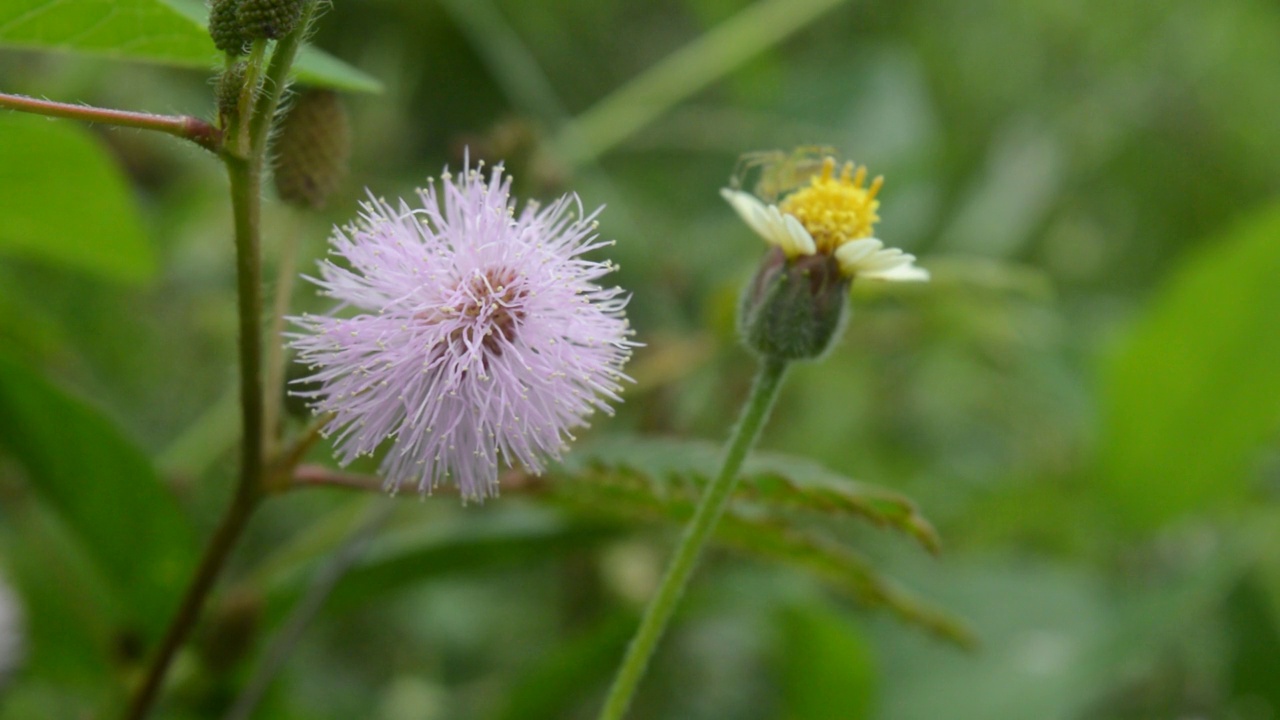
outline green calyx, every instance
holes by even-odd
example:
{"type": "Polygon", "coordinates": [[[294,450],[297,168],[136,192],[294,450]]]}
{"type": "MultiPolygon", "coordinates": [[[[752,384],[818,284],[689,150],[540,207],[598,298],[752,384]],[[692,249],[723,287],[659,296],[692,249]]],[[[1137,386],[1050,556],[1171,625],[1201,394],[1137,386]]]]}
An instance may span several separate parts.
{"type": "Polygon", "coordinates": [[[817,254],[788,259],[780,249],[772,248],[741,298],[738,326],[744,343],[761,357],[782,360],[814,359],[820,356],[832,345],[844,322],[851,280],[841,273],[838,262],[831,255],[817,254]]]}

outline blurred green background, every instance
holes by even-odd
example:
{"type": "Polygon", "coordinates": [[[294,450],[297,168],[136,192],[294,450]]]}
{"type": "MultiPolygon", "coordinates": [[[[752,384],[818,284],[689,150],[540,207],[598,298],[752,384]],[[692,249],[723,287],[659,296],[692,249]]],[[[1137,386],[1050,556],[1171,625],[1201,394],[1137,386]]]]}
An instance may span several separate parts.
{"type": "MultiPolygon", "coordinates": [[[[721,440],[754,369],[733,335],[733,306],[763,247],[718,196],[740,152],[828,144],[886,177],[879,237],[918,255],[935,280],[919,287],[856,286],[846,337],[825,361],[796,368],[760,445],[911,496],[944,539],[938,558],[849,518],[814,521],[922,597],[966,621],[980,642],[967,652],[855,602],[803,571],[720,548],[709,555],[639,697],[632,717],[690,720],[1280,718],[1280,292],[1280,6],[1261,0],[888,2],[683,0],[440,0],[336,0],[320,22],[313,43],[382,83],[381,92],[346,93],[355,139],[351,179],[322,216],[267,208],[268,275],[283,237],[300,239],[304,272],[365,193],[402,196],[463,154],[506,160],[523,198],[575,191],[601,215],[640,342],[625,405],[584,437],[582,451],[621,433],[721,440]]],[[[0,567],[27,607],[27,660],[0,694],[0,718],[88,717],[133,680],[231,489],[236,438],[233,251],[224,177],[212,156],[168,138],[1,113],[0,121],[0,567]]],[[[400,500],[368,557],[342,582],[289,658],[257,717],[415,719],[589,718],[677,533],[677,520],[625,521],[593,514],[590,501],[559,508],[514,493],[478,508],[450,499],[400,500]]],[[[257,517],[195,644],[180,658],[165,717],[223,717],[312,572],[379,501],[319,490],[275,500],[257,517]]],[[[212,115],[208,72],[141,63],[10,48],[0,53],[0,91],[121,108],[212,115]]],[[[42,3],[15,2],[0,27],[3,46],[42,45],[23,36],[42,3]]],[[[296,288],[294,310],[324,307],[305,286],[296,288]]]]}

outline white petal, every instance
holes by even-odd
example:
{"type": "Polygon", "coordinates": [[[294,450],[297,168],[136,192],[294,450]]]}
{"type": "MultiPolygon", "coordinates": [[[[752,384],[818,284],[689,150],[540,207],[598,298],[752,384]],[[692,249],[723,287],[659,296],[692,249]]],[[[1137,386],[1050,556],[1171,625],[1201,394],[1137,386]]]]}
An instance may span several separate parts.
{"type": "Polygon", "coordinates": [[[835,255],[840,264],[841,270],[846,276],[891,281],[926,281],[930,279],[929,271],[915,266],[915,256],[896,248],[885,248],[882,242],[874,238],[864,238],[846,243],[836,250],[835,255]]]}
{"type": "Polygon", "coordinates": [[[731,205],[742,219],[759,235],[767,239],[769,235],[769,230],[767,226],[762,224],[759,218],[763,213],[764,205],[751,194],[726,188],[721,190],[721,194],[731,205]]]}
{"type": "Polygon", "coordinates": [[[887,248],[877,252],[859,263],[858,270],[863,273],[883,271],[906,264],[910,264],[914,260],[914,256],[909,255],[896,248],[887,248]]]}
{"type": "Polygon", "coordinates": [[[810,235],[794,217],[781,213],[776,206],[764,204],[754,196],[748,193],[725,188],[721,190],[722,197],[729,202],[742,219],[759,235],[769,243],[779,247],[790,257],[816,253],[816,245],[810,235]]]}
{"type": "Polygon", "coordinates": [[[798,255],[812,255],[816,253],[816,244],[811,235],[795,217],[789,214],[782,216],[791,242],[791,249],[784,247],[784,251],[791,257],[798,255]]]}
{"type": "Polygon", "coordinates": [[[757,221],[766,229],[762,235],[766,241],[781,248],[786,252],[790,253],[790,235],[783,217],[776,207],[761,205],[756,211],[757,221]]]}
{"type": "Polygon", "coordinates": [[[860,273],[859,277],[889,281],[930,281],[930,273],[926,269],[907,263],[882,271],[860,273]]]}
{"type": "Polygon", "coordinates": [[[853,275],[861,262],[883,247],[883,243],[875,238],[862,238],[844,244],[837,248],[834,254],[841,267],[842,271],[847,275],[853,275]]]}

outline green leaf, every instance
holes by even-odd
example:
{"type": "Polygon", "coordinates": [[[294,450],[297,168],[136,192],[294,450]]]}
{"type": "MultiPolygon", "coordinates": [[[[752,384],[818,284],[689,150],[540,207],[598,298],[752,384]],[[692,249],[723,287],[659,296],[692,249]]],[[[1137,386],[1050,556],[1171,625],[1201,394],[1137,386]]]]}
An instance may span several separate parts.
{"type": "MultiPolygon", "coordinates": [[[[143,61],[173,66],[210,70],[221,66],[223,55],[214,46],[205,28],[207,11],[203,4],[192,0],[6,0],[0,7],[0,47],[62,51],[125,60],[143,61]]],[[[320,51],[305,48],[295,67],[298,79],[307,84],[361,92],[379,92],[381,86],[375,79],[320,51]]]]}
{"type": "Polygon", "coordinates": [[[861,555],[822,536],[768,522],[740,517],[729,510],[721,521],[716,533],[721,540],[748,552],[805,570],[867,606],[887,609],[904,622],[921,628],[940,638],[965,648],[973,648],[978,640],[963,621],[944,610],[922,600],[882,574],[861,555]]]}
{"type": "Polygon", "coordinates": [[[779,618],[780,634],[776,670],[783,695],[787,720],[860,720],[872,717],[877,681],[872,648],[866,638],[845,618],[820,606],[798,604],[786,608],[779,618]]]}
{"type": "Polygon", "coordinates": [[[1181,515],[1246,496],[1250,481],[1249,460],[1280,426],[1280,332],[1275,331],[1280,302],[1280,212],[1280,205],[1258,214],[1190,258],[1154,300],[1150,310],[1105,369],[1106,422],[1101,451],[1103,489],[1132,527],[1151,528],[1181,515]]]}
{"type": "MultiPolygon", "coordinates": [[[[917,598],[878,572],[863,556],[818,533],[804,529],[793,515],[769,512],[780,507],[871,518],[917,535],[928,526],[905,498],[832,476],[815,464],[779,455],[753,456],[745,466],[738,501],[730,505],[716,530],[716,540],[745,552],[805,570],[866,605],[885,608],[904,621],[964,647],[975,641],[963,622],[917,598]]],[[[547,482],[553,500],[581,514],[633,522],[685,521],[692,513],[710,472],[718,465],[717,450],[707,443],[622,438],[575,452],[572,464],[547,482]]]]}
{"type": "Polygon", "coordinates": [[[0,555],[6,559],[5,570],[19,594],[23,609],[24,669],[34,676],[61,686],[87,689],[101,686],[109,676],[113,652],[119,640],[114,634],[123,611],[117,596],[96,570],[84,549],[48,509],[20,497],[15,501],[7,498],[0,526],[0,555]]]}
{"type": "Polygon", "coordinates": [[[62,518],[127,602],[142,633],[158,634],[194,564],[195,550],[190,527],[145,456],[124,437],[116,427],[90,407],[59,390],[32,371],[0,353],[0,448],[22,466],[36,494],[62,518]]]}
{"type": "MultiPolygon", "coordinates": [[[[772,453],[754,453],[746,461],[734,496],[736,502],[746,502],[771,508],[808,511],[826,515],[860,517],[878,526],[892,528],[908,534],[931,552],[939,552],[940,542],[937,533],[910,499],[898,493],[843,477],[807,459],[772,453]]],[[[688,499],[690,489],[698,493],[718,470],[722,450],[709,442],[663,439],[612,438],[577,450],[565,466],[571,473],[586,470],[595,482],[622,482],[635,487],[646,487],[658,494],[677,493],[688,499]],[[682,486],[686,480],[694,487],[682,486]]]]}
{"type": "Polygon", "coordinates": [[[0,196],[5,197],[5,212],[0,213],[0,252],[58,263],[114,281],[141,282],[155,275],[156,257],[145,235],[128,182],[100,142],[76,123],[5,113],[0,115],[0,196]]]}

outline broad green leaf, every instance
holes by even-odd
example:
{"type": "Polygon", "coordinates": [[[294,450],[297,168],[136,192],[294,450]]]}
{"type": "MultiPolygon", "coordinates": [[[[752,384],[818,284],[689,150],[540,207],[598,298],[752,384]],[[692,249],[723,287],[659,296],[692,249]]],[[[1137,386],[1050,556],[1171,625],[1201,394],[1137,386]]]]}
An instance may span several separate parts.
{"type": "Polygon", "coordinates": [[[618,613],[604,618],[543,657],[519,679],[500,710],[494,715],[495,720],[556,720],[571,716],[572,709],[582,702],[587,690],[608,680],[639,620],[629,613],[618,613]]]}
{"type": "MultiPolygon", "coordinates": [[[[0,47],[62,51],[125,60],[145,61],[174,66],[210,70],[221,66],[223,56],[214,46],[205,29],[207,11],[202,3],[191,0],[7,0],[0,4],[0,47]]],[[[380,86],[376,80],[330,56],[313,49],[305,49],[296,64],[297,78],[308,84],[362,92],[379,92],[380,86]]]]}
{"type": "Polygon", "coordinates": [[[143,282],[155,273],[157,261],[147,239],[127,181],[114,161],[91,133],[74,123],[6,113],[0,114],[0,197],[4,197],[5,212],[0,213],[0,253],[33,258],[74,268],[112,281],[143,282]]]}
{"type": "Polygon", "coordinates": [[[783,610],[779,618],[780,639],[775,667],[784,700],[786,720],[860,720],[872,717],[877,687],[873,651],[867,639],[845,618],[820,606],[796,604],[783,610]]]}
{"type": "Polygon", "coordinates": [[[23,469],[35,493],[60,516],[129,604],[130,613],[144,633],[158,633],[194,565],[194,543],[190,527],[145,456],[123,436],[115,426],[89,406],[59,390],[30,369],[0,354],[0,450],[14,459],[23,469]]]}
{"type": "Polygon", "coordinates": [[[1153,302],[1151,308],[1104,371],[1106,414],[1101,456],[1103,489],[1132,526],[1150,528],[1185,513],[1244,497],[1249,487],[1251,458],[1280,425],[1280,334],[1277,330],[1280,304],[1280,212],[1280,205],[1258,214],[1189,258],[1153,302]]]}
{"type": "MultiPolygon", "coordinates": [[[[910,499],[898,493],[843,477],[810,460],[780,454],[754,453],[745,463],[734,499],[771,508],[802,510],[837,516],[857,516],[878,526],[894,528],[911,536],[932,552],[939,551],[940,541],[935,530],[910,499]]],[[[635,489],[646,488],[659,495],[675,494],[687,499],[691,490],[697,493],[719,469],[721,450],[709,442],[668,439],[613,438],[575,451],[567,465],[570,476],[585,469],[593,482],[623,482],[635,489]]],[[[563,491],[573,493],[578,484],[572,484],[563,491]]]]}

